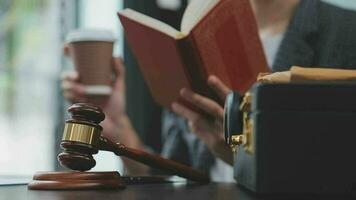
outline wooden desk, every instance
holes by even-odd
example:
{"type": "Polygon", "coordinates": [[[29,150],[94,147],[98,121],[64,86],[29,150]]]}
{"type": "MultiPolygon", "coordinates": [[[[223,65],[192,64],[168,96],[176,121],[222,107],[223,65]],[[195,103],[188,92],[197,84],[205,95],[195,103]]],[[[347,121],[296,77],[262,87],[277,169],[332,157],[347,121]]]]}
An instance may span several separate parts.
{"type": "Polygon", "coordinates": [[[235,184],[219,184],[197,185],[188,185],[180,183],[178,184],[165,184],[143,185],[137,185],[127,186],[127,188],[123,190],[111,191],[39,191],[27,190],[27,186],[23,185],[17,186],[0,186],[0,200],[37,200],[41,199],[48,200],[76,200],[80,199],[87,200],[120,200],[118,199],[127,200],[135,200],[146,199],[161,200],[165,199],[174,200],[201,200],[199,199],[206,200],[214,199],[225,200],[257,200],[238,188],[235,184]]]}
{"type": "Polygon", "coordinates": [[[147,200],[151,199],[156,200],[162,200],[166,199],[173,200],[247,200],[260,200],[264,199],[271,200],[276,199],[280,200],[303,199],[307,200],[314,199],[332,200],[349,199],[353,199],[355,198],[337,197],[322,197],[318,198],[312,197],[283,197],[271,198],[273,197],[265,198],[259,198],[241,189],[232,183],[230,184],[225,183],[223,184],[218,184],[214,183],[206,185],[188,185],[181,183],[177,184],[165,184],[143,185],[132,185],[123,190],[109,191],[97,190],[99,191],[39,191],[27,190],[27,185],[7,186],[0,186],[0,200],[38,200],[42,199],[47,200],[76,200],[80,199],[87,200],[140,200],[142,199],[147,200]]]}

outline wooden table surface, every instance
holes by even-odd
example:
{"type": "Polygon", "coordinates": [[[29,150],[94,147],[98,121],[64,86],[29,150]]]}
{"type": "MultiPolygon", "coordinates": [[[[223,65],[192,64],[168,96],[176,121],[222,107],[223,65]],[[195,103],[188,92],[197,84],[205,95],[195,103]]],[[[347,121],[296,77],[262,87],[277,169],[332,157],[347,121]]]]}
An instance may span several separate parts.
{"type": "Polygon", "coordinates": [[[148,199],[161,200],[165,199],[176,200],[190,200],[188,199],[199,200],[201,199],[206,200],[214,199],[225,200],[237,200],[241,199],[246,200],[253,200],[258,199],[249,195],[245,192],[241,190],[234,184],[219,184],[195,185],[188,185],[184,183],[179,183],[175,184],[162,184],[140,185],[135,185],[127,186],[127,188],[122,190],[114,190],[80,191],[40,191],[28,190],[26,185],[8,186],[0,186],[0,200],[20,200],[24,199],[33,200],[76,200],[80,199],[87,200],[109,200],[113,199],[117,200],[121,199],[126,200],[135,200],[148,199]]]}
{"type": "MultiPolygon", "coordinates": [[[[252,194],[241,189],[236,184],[230,183],[213,183],[205,185],[194,185],[182,183],[178,183],[174,184],[162,184],[140,185],[129,185],[126,189],[120,190],[72,191],[40,191],[28,190],[26,185],[4,186],[0,186],[0,200],[77,200],[115,200],[146,200],[150,199],[157,200],[162,200],[166,199],[173,200],[232,200],[249,200],[272,199],[314,199],[309,197],[304,198],[296,197],[277,197],[259,198],[252,194]]],[[[318,199],[345,199],[342,197],[323,197],[318,199]]]]}

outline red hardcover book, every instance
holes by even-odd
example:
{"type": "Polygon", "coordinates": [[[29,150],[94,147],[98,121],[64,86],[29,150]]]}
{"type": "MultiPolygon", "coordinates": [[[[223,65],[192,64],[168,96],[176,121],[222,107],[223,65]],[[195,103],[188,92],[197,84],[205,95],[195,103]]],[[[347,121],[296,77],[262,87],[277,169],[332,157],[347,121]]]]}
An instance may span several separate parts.
{"type": "Polygon", "coordinates": [[[266,60],[258,34],[256,22],[250,5],[249,0],[194,0],[188,6],[182,18],[181,32],[159,21],[129,9],[124,10],[118,14],[125,31],[126,38],[132,50],[138,61],[140,68],[154,98],[162,106],[169,108],[174,101],[180,101],[179,90],[184,87],[189,88],[198,93],[216,99],[216,95],[207,84],[208,75],[217,75],[223,82],[234,90],[244,93],[252,86],[260,72],[269,72],[266,60]]]}

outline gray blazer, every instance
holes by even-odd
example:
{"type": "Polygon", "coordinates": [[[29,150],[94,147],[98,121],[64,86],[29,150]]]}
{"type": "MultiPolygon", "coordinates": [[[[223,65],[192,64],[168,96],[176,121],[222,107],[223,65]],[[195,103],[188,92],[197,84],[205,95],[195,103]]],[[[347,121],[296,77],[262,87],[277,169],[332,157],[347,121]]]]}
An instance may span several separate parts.
{"type": "MultiPolygon", "coordinates": [[[[356,68],[356,13],[339,8],[316,0],[302,0],[293,17],[277,53],[273,66],[273,71],[282,71],[287,70],[293,65],[298,65],[308,67],[317,67],[315,66],[329,67],[356,68]]],[[[202,142],[197,139],[194,134],[189,131],[187,124],[185,120],[165,110],[163,117],[163,128],[162,130],[164,143],[162,153],[163,156],[189,164],[195,167],[208,172],[210,168],[214,163],[214,158],[202,142]]]]}
{"type": "Polygon", "coordinates": [[[296,11],[295,15],[291,21],[277,54],[273,67],[273,71],[282,71],[287,70],[293,65],[298,65],[306,67],[334,67],[350,69],[356,69],[356,12],[347,10],[316,0],[302,0],[296,11]]]}

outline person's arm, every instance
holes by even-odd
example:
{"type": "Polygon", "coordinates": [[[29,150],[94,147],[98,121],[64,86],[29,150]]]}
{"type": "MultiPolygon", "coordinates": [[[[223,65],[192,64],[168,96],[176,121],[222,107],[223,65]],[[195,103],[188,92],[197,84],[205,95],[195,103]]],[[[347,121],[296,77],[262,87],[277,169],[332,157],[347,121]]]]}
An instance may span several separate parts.
{"type": "MultiPolygon", "coordinates": [[[[172,104],[172,108],[174,112],[183,117],[187,119],[192,130],[208,147],[215,155],[227,163],[233,165],[233,156],[230,147],[226,145],[224,141],[223,130],[223,124],[224,108],[222,107],[216,102],[208,98],[193,92],[187,89],[183,88],[180,93],[182,98],[211,115],[208,117],[197,112],[192,110],[185,106],[176,102],[172,104]]],[[[208,80],[209,86],[213,88],[224,102],[226,97],[231,90],[216,77],[211,75],[208,80]]]]}

